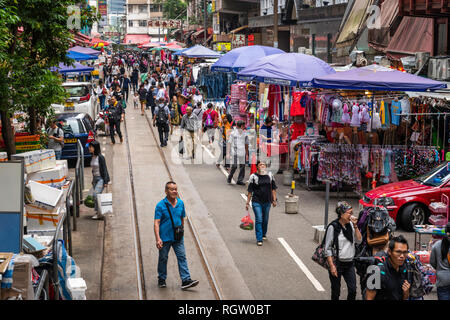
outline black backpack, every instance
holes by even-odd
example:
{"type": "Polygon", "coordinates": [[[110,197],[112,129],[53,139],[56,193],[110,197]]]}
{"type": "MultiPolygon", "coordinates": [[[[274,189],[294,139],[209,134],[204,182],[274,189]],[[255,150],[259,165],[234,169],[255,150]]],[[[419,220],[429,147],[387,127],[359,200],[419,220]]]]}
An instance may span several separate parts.
{"type": "Polygon", "coordinates": [[[158,125],[163,125],[167,123],[168,122],[168,118],[166,113],[165,106],[159,106],[158,108],[158,112],[156,116],[156,121],[158,125]]]}

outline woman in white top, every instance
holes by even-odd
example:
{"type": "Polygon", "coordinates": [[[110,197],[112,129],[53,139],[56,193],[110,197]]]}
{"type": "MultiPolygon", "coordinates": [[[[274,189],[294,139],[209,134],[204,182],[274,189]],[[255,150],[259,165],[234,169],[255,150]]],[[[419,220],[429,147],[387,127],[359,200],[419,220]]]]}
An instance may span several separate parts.
{"type": "Polygon", "coordinates": [[[331,284],[331,300],[339,300],[340,292],[340,284],[342,275],[346,282],[348,290],[347,300],[355,300],[356,296],[356,274],[353,260],[355,255],[355,244],[361,242],[362,237],[357,225],[357,218],[352,216],[353,210],[350,204],[345,201],[339,201],[336,207],[336,212],[339,218],[329,223],[325,236],[325,249],[328,263],[330,267],[329,272],[329,276],[331,284]]]}

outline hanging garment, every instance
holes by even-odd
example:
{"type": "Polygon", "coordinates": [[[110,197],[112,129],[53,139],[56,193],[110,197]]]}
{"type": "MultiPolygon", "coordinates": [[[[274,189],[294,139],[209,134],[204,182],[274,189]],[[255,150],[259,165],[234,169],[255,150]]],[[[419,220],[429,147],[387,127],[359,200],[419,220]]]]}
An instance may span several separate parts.
{"type": "Polygon", "coordinates": [[[305,113],[305,108],[301,105],[300,101],[301,101],[303,94],[304,96],[303,92],[299,91],[298,92],[294,92],[292,95],[291,114],[291,116],[303,116],[305,113]]]}
{"type": "MultiPolygon", "coordinates": [[[[409,99],[406,97],[404,97],[404,98],[400,100],[401,106],[401,113],[404,114],[410,113],[410,110],[411,108],[409,99]]],[[[402,119],[409,122],[409,116],[403,116],[402,119]]]]}
{"type": "Polygon", "coordinates": [[[392,124],[397,125],[398,127],[400,120],[400,115],[402,111],[401,108],[401,102],[399,101],[392,101],[391,106],[391,114],[392,124]]]}
{"type": "Polygon", "coordinates": [[[382,126],[380,118],[380,114],[377,112],[375,112],[373,117],[372,128],[375,129],[380,129],[382,126]]]}
{"type": "Polygon", "coordinates": [[[350,124],[351,120],[350,117],[347,103],[345,103],[343,107],[343,112],[342,116],[341,121],[343,124],[350,124]]]}
{"type": "Polygon", "coordinates": [[[361,125],[361,121],[359,115],[359,106],[356,104],[355,103],[352,107],[352,113],[351,126],[354,127],[358,127],[361,125]]]}
{"type": "Polygon", "coordinates": [[[331,121],[333,125],[333,127],[337,127],[336,124],[341,124],[343,112],[342,105],[342,101],[336,98],[332,100],[332,109],[331,121]]]}

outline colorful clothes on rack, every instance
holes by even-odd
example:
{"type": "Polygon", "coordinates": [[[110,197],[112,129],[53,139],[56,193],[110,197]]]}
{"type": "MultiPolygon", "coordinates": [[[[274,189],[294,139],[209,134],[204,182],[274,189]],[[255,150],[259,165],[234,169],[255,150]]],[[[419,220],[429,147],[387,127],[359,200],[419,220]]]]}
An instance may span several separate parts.
{"type": "Polygon", "coordinates": [[[391,104],[391,123],[398,126],[400,122],[400,115],[402,111],[401,106],[401,102],[399,101],[392,101],[391,104]]]}

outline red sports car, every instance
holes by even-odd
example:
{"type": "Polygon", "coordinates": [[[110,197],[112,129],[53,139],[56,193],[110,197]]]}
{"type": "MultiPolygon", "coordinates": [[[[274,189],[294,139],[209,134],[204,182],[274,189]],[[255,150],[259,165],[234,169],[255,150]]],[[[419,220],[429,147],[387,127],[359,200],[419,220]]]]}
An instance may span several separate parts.
{"type": "Polygon", "coordinates": [[[379,204],[383,201],[389,212],[391,217],[406,231],[413,231],[413,225],[426,224],[429,214],[428,206],[432,202],[440,202],[443,193],[450,197],[450,162],[444,162],[426,174],[415,179],[388,184],[376,188],[366,193],[359,203],[364,207],[373,206],[379,204]]]}

